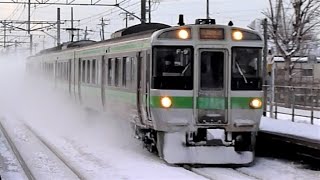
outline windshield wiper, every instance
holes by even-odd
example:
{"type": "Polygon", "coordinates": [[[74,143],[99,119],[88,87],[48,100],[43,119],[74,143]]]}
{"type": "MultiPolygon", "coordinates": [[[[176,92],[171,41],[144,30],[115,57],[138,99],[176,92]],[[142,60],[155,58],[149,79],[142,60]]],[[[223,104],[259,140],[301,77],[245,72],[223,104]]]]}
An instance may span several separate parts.
{"type": "Polygon", "coordinates": [[[239,72],[243,78],[246,84],[248,83],[246,78],[244,74],[237,61],[234,62],[236,62],[236,66],[237,66],[239,72]]]}
{"type": "Polygon", "coordinates": [[[182,72],[181,75],[182,76],[184,76],[185,73],[189,68],[191,64],[190,62],[189,62],[182,72]]]}

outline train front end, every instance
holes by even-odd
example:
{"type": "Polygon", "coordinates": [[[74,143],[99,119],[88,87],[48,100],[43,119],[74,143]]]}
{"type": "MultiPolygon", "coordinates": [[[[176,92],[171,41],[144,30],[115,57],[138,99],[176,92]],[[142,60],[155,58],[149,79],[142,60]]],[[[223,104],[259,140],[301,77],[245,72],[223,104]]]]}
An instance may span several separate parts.
{"type": "Polygon", "coordinates": [[[157,133],[157,145],[160,156],[169,163],[178,164],[249,164],[254,161],[255,140],[262,113],[262,54],[263,42],[261,36],[254,31],[228,26],[216,25],[210,20],[199,20],[197,24],[177,27],[161,30],[154,34],[152,38],[152,51],[150,101],[150,114],[153,126],[157,133]]]}

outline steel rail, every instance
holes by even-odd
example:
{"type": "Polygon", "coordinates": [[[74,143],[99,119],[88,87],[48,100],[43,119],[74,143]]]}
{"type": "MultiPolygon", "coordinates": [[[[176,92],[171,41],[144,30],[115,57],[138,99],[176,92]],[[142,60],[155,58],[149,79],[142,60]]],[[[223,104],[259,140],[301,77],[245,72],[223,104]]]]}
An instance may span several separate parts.
{"type": "Polygon", "coordinates": [[[13,152],[20,164],[25,174],[29,180],[34,180],[36,179],[33,174],[32,171],[31,171],[22,157],[20,153],[13,142],[5,129],[2,124],[1,119],[0,122],[0,129],[5,137],[11,148],[13,152]]]}

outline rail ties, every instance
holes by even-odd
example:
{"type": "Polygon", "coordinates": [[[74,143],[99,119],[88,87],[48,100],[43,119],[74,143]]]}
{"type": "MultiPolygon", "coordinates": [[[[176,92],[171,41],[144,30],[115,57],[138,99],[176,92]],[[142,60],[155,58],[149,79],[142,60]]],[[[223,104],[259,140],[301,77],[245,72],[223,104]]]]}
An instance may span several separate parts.
{"type": "Polygon", "coordinates": [[[82,179],[86,179],[79,171],[67,163],[67,161],[65,161],[63,157],[56,151],[54,147],[53,147],[42,138],[43,137],[38,136],[38,134],[34,132],[34,130],[29,126],[25,124],[26,128],[35,135],[37,139],[38,138],[41,142],[42,143],[59,159],[63,164],[64,162],[64,165],[70,169],[78,178],[82,180],[82,179]]]}
{"type": "Polygon", "coordinates": [[[288,159],[292,160],[301,161],[308,164],[312,169],[316,169],[320,170],[320,140],[309,139],[304,137],[300,137],[292,135],[278,133],[266,131],[259,131],[257,139],[257,156],[275,157],[288,159]]]}
{"type": "Polygon", "coordinates": [[[4,135],[12,150],[17,159],[21,166],[25,174],[29,180],[34,180],[36,179],[31,171],[24,160],[21,155],[17,149],[15,145],[11,139],[7,132],[3,126],[1,122],[0,123],[0,129],[4,135]]]}

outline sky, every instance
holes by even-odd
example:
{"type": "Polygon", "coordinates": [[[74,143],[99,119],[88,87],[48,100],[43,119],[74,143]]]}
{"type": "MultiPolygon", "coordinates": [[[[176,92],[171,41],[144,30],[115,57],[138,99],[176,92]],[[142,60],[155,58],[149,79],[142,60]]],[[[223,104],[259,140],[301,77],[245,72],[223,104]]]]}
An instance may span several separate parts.
{"type": "MultiPolygon", "coordinates": [[[[75,27],[83,30],[79,32],[81,40],[84,34],[84,29],[87,27],[89,31],[88,38],[95,40],[100,40],[101,18],[106,19],[108,24],[105,28],[105,36],[108,38],[112,32],[125,27],[124,15],[120,9],[116,7],[79,6],[32,5],[31,10],[31,19],[35,20],[56,21],[56,10],[59,6],[61,9],[61,20],[71,20],[71,7],[73,7],[74,15],[74,20],[81,20],[74,23],[75,27]]],[[[210,17],[216,19],[217,24],[226,24],[231,20],[234,22],[235,26],[245,27],[255,19],[264,17],[262,12],[266,10],[268,6],[268,0],[243,0],[239,1],[231,0],[210,0],[210,17]]],[[[206,18],[206,0],[152,0],[152,14],[151,18],[152,22],[159,22],[171,25],[177,25],[179,14],[184,14],[186,24],[192,24],[198,18],[206,18]]],[[[0,20],[27,20],[27,6],[22,4],[0,4],[0,20]]],[[[38,50],[43,48],[43,43],[45,48],[54,46],[54,39],[48,36],[44,37],[44,32],[33,32],[35,42],[38,46],[38,50]]],[[[117,0],[121,4],[119,5],[138,16],[140,16],[140,0],[117,0]]],[[[62,30],[62,41],[64,42],[69,40],[69,34],[64,30],[62,30]]],[[[99,4],[114,4],[116,0],[100,0],[99,4]]],[[[139,23],[139,19],[129,20],[129,26],[139,23]]],[[[90,3],[92,0],[75,0],[74,3],[90,3]]],[[[47,31],[50,35],[56,36],[56,31],[54,29],[47,31]]],[[[56,2],[65,3],[67,0],[48,0],[52,3],[56,2]]],[[[66,28],[70,27],[70,21],[66,21],[62,28],[66,28]]],[[[28,37],[24,37],[19,41],[28,41],[28,37]]],[[[1,2],[13,2],[9,0],[5,0],[1,2]]],[[[19,33],[17,32],[11,32],[12,35],[19,33]]],[[[1,35],[3,32],[2,27],[0,30],[1,35]]],[[[35,0],[31,0],[31,2],[36,2],[35,0]]],[[[22,34],[27,35],[24,31],[22,34]]],[[[26,2],[28,0],[21,0],[26,2]]]]}

